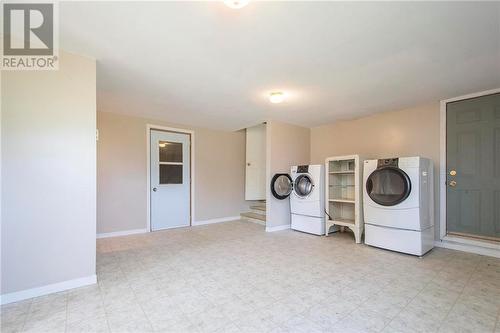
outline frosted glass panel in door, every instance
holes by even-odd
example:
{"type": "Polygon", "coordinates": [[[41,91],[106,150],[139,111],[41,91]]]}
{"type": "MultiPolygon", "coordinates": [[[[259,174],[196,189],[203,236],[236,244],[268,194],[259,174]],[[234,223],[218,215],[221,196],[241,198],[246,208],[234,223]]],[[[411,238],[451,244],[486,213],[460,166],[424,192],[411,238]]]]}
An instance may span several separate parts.
{"type": "Polygon", "coordinates": [[[183,155],[182,151],[183,147],[182,143],[165,141],[159,140],[159,161],[162,162],[180,163],[183,162],[183,155]]]}
{"type": "Polygon", "coordinates": [[[500,240],[500,98],[500,94],[495,94],[454,102],[447,104],[447,198],[447,233],[496,240],[500,240]]]}

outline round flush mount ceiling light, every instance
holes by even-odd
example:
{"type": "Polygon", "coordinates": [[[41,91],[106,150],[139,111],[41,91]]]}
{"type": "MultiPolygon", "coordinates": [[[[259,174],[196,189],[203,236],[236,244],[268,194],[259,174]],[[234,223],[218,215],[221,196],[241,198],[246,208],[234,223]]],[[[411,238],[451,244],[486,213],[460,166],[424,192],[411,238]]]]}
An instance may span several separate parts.
{"type": "Polygon", "coordinates": [[[224,0],[224,4],[229,7],[233,9],[239,9],[244,7],[248,4],[250,0],[224,0]]]}
{"type": "Polygon", "coordinates": [[[285,98],[285,94],[282,92],[271,92],[269,95],[269,99],[271,103],[277,104],[283,102],[285,98]]]}

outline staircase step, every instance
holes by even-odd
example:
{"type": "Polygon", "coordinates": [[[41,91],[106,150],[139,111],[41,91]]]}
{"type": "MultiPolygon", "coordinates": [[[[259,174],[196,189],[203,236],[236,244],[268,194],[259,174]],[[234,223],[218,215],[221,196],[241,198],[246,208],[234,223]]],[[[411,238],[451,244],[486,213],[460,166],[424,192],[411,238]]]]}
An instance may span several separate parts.
{"type": "Polygon", "coordinates": [[[254,206],[250,206],[250,209],[258,211],[261,211],[266,212],[266,205],[252,205],[254,206]]]}
{"type": "Polygon", "coordinates": [[[244,217],[252,218],[264,221],[266,220],[266,216],[263,214],[259,214],[250,212],[247,212],[239,214],[244,217]]]}
{"type": "Polygon", "coordinates": [[[247,212],[245,213],[241,213],[240,216],[244,219],[249,220],[249,221],[265,225],[266,219],[266,215],[264,214],[260,214],[251,212],[247,212]]]}

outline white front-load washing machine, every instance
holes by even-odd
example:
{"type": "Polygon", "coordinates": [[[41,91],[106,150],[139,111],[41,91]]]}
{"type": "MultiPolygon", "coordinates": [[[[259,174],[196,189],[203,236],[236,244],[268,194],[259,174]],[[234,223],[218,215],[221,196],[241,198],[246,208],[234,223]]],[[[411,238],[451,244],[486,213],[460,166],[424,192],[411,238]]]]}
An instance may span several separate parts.
{"type": "Polygon", "coordinates": [[[410,254],[421,256],[433,248],[434,238],[434,231],[433,171],[432,160],[420,157],[404,157],[400,158],[394,158],[364,161],[364,188],[363,195],[364,205],[365,243],[373,246],[410,254]]]}
{"type": "Polygon", "coordinates": [[[283,173],[274,175],[271,184],[271,191],[274,197],[281,200],[290,197],[291,227],[292,229],[318,235],[324,235],[324,176],[323,165],[302,165],[298,166],[292,166],[290,174],[283,173]]]}

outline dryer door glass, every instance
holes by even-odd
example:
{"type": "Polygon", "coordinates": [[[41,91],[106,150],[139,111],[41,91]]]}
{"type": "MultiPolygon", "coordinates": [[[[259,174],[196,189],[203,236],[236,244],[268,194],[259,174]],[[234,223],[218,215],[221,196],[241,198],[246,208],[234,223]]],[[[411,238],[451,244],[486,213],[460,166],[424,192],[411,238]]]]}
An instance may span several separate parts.
{"type": "Polygon", "coordinates": [[[310,176],[306,174],[301,174],[295,179],[294,186],[295,193],[300,197],[307,197],[312,191],[314,186],[312,180],[310,176]]]}
{"type": "Polygon", "coordinates": [[[293,187],[293,183],[291,177],[287,174],[275,174],[272,179],[271,182],[271,191],[274,197],[280,200],[282,200],[288,197],[292,191],[293,187]]]}
{"type": "Polygon", "coordinates": [[[411,191],[411,183],[407,174],[401,169],[394,167],[383,167],[374,171],[368,178],[366,184],[366,190],[371,199],[376,203],[385,206],[393,206],[398,204],[405,200],[409,195],[411,191]]]}

